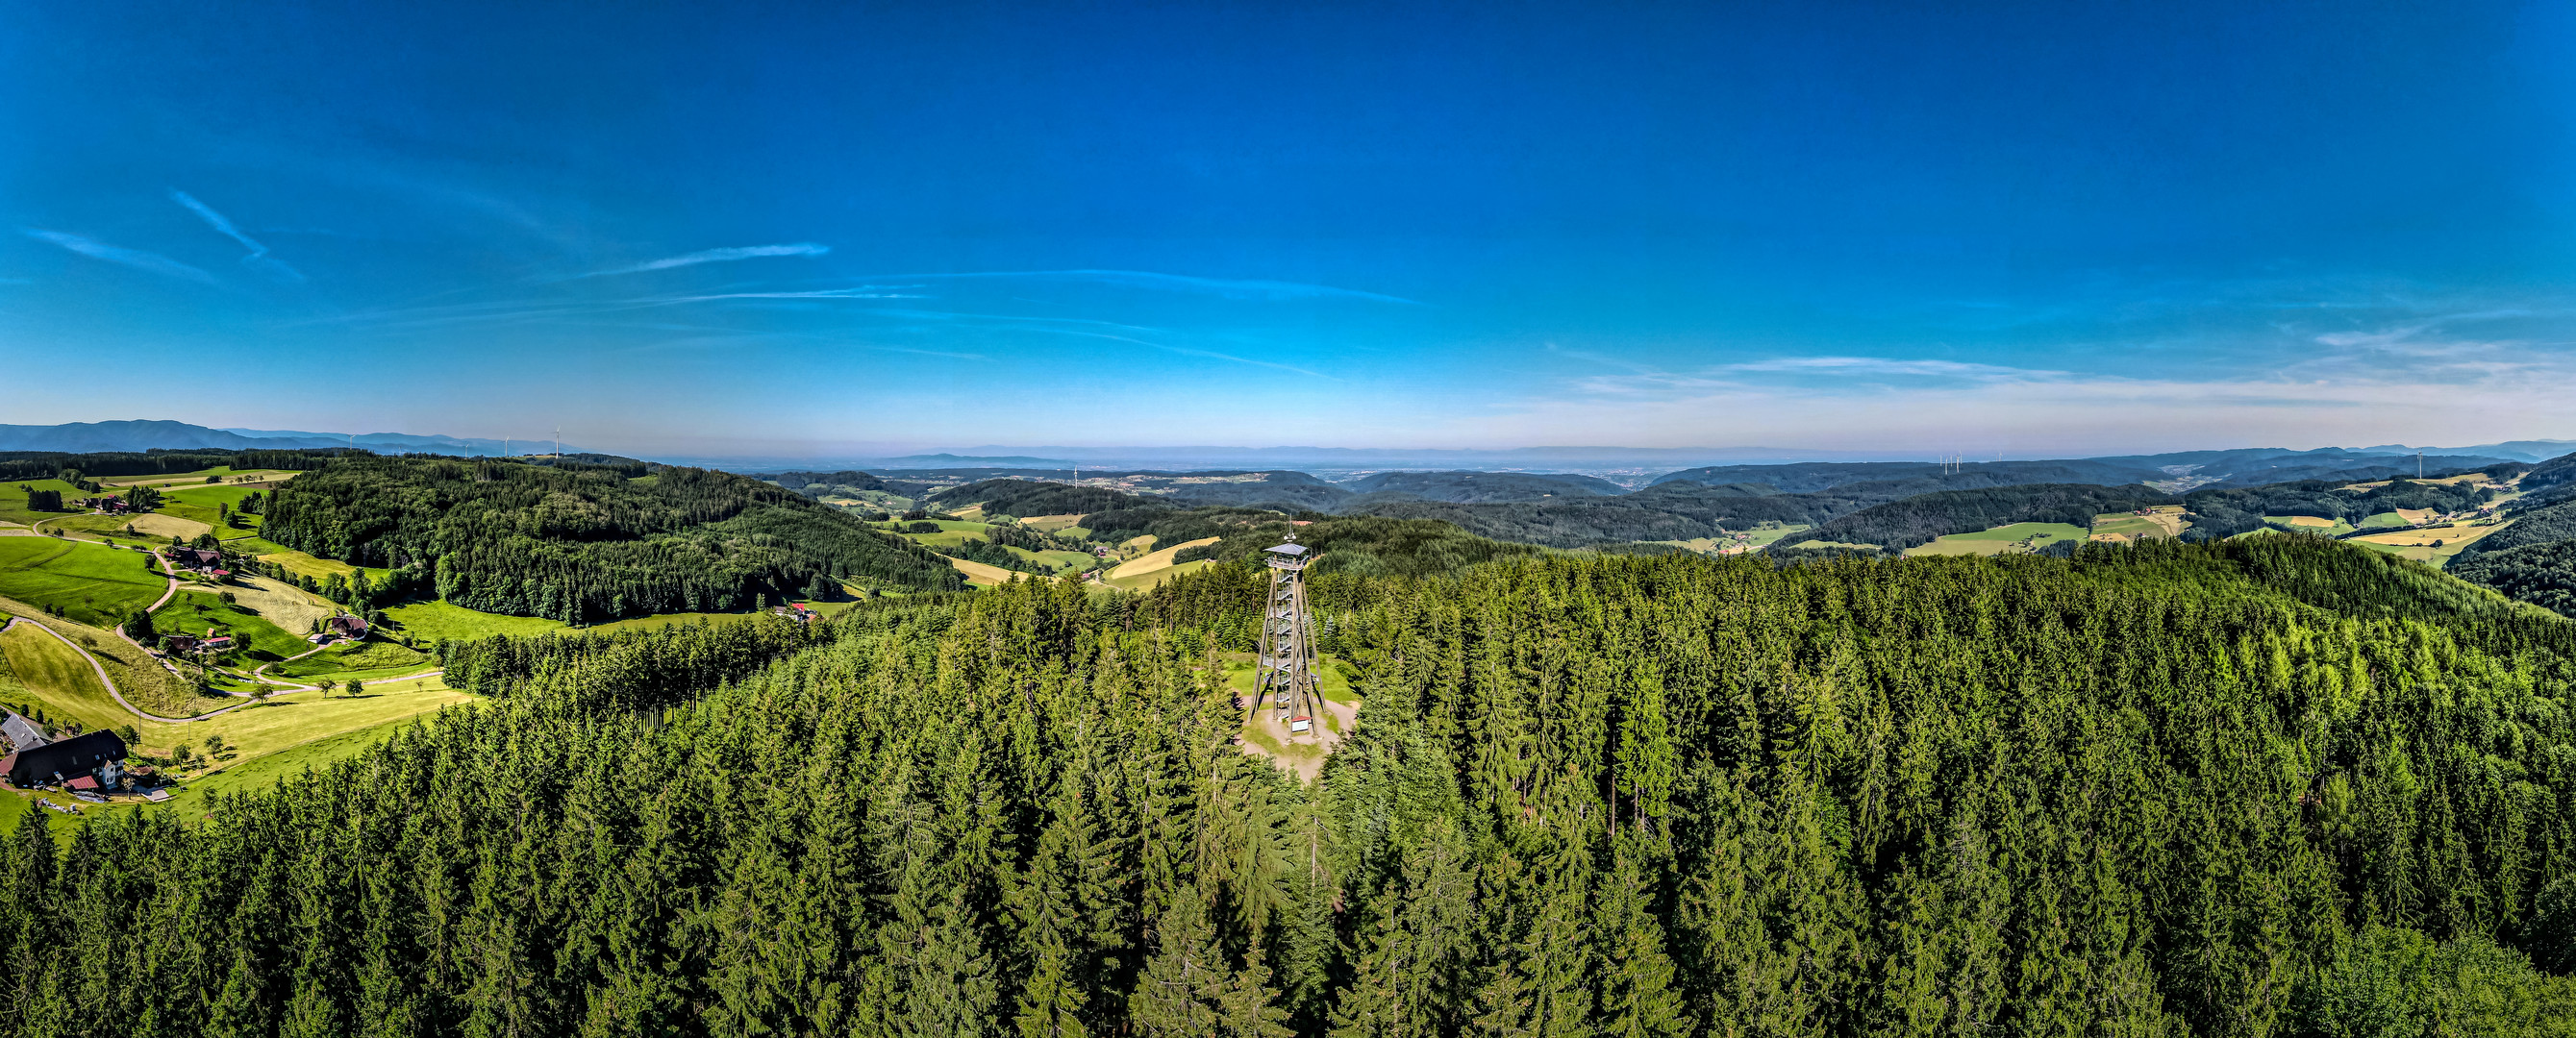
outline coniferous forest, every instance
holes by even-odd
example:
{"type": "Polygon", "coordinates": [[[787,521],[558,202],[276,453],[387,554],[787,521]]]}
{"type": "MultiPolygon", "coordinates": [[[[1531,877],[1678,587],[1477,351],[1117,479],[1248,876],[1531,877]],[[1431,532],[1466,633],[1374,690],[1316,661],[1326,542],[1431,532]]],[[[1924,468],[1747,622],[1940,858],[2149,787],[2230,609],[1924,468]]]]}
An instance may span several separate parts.
{"type": "Polygon", "coordinates": [[[763,482],[712,470],[666,467],[639,479],[640,466],[562,464],[541,466],[506,460],[359,456],[346,457],[277,489],[267,511],[262,533],[277,544],[325,558],[408,571],[403,583],[434,585],[440,597],[471,609],[576,622],[655,613],[730,610],[819,593],[830,595],[841,578],[920,590],[954,590],[964,581],[941,557],[832,508],[763,482]]]}
{"type": "Polygon", "coordinates": [[[32,1035],[2442,1035],[2570,1034],[2576,1009],[2576,628],[2410,565],[2308,537],[2083,550],[2077,557],[1824,562],[1575,556],[1504,559],[1443,576],[1320,575],[1324,648],[1359,674],[1360,726],[1309,784],[1234,745],[1238,713],[1211,664],[1250,645],[1260,573],[1225,564],[1136,597],[1035,580],[968,595],[865,604],[812,628],[777,620],[447,645],[450,681],[492,697],[271,792],[223,797],[201,819],[138,814],[84,828],[60,850],[33,811],[0,859],[1,1033],[32,1035]]]}

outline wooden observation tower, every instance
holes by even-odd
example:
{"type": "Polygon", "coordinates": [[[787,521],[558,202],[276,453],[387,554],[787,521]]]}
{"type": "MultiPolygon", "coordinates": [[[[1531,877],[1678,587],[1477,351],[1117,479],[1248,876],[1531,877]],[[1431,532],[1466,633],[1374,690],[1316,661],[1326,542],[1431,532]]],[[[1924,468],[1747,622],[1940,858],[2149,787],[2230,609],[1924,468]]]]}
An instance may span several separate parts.
{"type": "Polygon", "coordinates": [[[1302,572],[1312,560],[1308,547],[1296,543],[1293,531],[1285,543],[1266,550],[1265,557],[1272,574],[1265,608],[1255,682],[1255,711],[1267,707],[1276,711],[1278,720],[1293,741],[1319,741],[1322,734],[1315,726],[1322,714],[1322,702],[1317,690],[1315,632],[1302,572]]]}

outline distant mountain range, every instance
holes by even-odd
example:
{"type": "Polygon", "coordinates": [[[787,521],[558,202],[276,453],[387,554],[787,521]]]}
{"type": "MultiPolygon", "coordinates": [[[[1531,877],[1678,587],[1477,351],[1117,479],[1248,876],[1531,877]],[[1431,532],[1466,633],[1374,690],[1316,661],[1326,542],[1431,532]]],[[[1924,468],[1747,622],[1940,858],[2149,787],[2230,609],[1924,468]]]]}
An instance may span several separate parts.
{"type": "MultiPolygon", "coordinates": [[[[1806,463],[1924,465],[1920,454],[1765,447],[1663,448],[1577,446],[1483,449],[1180,446],[1176,447],[978,447],[900,456],[772,460],[759,468],[835,469],[1108,468],[1167,471],[1206,469],[1319,471],[1340,482],[1374,472],[1521,471],[1605,475],[1633,487],[1652,477],[1707,482],[1711,477],[1684,477],[1684,470],[1771,467],[1806,463]]],[[[541,453],[554,449],[549,441],[505,440],[430,434],[332,432],[209,427],[168,420],[122,420],[54,425],[0,425],[0,451],[92,452],[191,449],[322,448],[353,445],[384,453],[417,452],[480,455],[541,453]]],[[[2396,444],[2301,451],[2271,448],[2083,459],[2113,467],[2200,465],[2204,480],[2220,465],[2242,466],[2255,457],[2296,457],[2301,465],[2337,457],[2423,454],[2454,459],[2489,458],[2533,463],[2576,451],[2576,440],[2518,440],[2464,447],[2424,448],[2396,444]]],[[[658,461],[750,470],[745,460],[664,457],[658,461]]],[[[1359,491],[1409,492],[1403,487],[1360,487],[1359,491]]],[[[2065,462],[1988,462],[2005,465],[2061,464],[2065,462]]],[[[566,451],[592,450],[567,444],[566,451]]]]}
{"type": "MultiPolygon", "coordinates": [[[[203,449],[222,450],[322,448],[354,446],[382,453],[429,452],[472,456],[552,452],[552,441],[505,440],[379,432],[358,434],[236,428],[214,428],[168,420],[118,420],[54,425],[0,425],[0,451],[137,452],[158,449],[185,450],[203,449]]],[[[565,451],[580,452],[586,448],[567,445],[565,451]]]]}

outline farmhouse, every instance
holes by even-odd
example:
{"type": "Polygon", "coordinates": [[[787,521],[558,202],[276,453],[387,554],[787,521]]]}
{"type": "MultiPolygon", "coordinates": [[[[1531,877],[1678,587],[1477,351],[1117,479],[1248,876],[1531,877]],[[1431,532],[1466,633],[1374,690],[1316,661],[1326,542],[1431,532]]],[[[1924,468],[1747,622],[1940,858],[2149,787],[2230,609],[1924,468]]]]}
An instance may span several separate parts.
{"type": "Polygon", "coordinates": [[[211,569],[220,565],[222,560],[220,552],[210,549],[183,547],[164,548],[164,556],[178,566],[200,569],[211,569]]]}
{"type": "Polygon", "coordinates": [[[102,496],[78,499],[75,503],[80,507],[100,511],[112,515],[122,515],[130,512],[130,504],[125,498],[114,496],[102,496]]]}
{"type": "Polygon", "coordinates": [[[103,768],[111,769],[128,755],[128,748],[113,731],[99,730],[75,737],[16,752],[0,759],[0,767],[11,784],[23,789],[43,784],[96,776],[103,768]]]}

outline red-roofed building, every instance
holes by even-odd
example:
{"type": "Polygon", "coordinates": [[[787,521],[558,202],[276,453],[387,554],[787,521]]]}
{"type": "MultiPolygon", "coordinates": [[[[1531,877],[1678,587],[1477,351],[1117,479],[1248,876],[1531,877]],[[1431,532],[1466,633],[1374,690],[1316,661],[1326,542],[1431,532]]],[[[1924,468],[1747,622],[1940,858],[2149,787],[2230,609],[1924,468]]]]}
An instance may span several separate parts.
{"type": "Polygon", "coordinates": [[[75,791],[97,791],[100,787],[99,782],[94,776],[83,775],[72,779],[65,783],[66,788],[75,791]]]}

